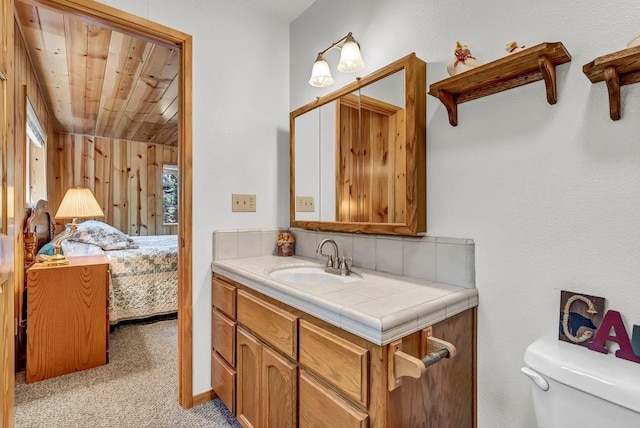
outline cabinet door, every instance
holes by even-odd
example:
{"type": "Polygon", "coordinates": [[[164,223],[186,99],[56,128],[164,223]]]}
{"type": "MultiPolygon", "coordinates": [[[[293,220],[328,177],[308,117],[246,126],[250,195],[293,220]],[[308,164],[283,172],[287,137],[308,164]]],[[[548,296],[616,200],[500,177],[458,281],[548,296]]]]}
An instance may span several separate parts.
{"type": "Polygon", "coordinates": [[[303,370],[300,371],[300,395],[299,399],[300,415],[300,428],[314,427],[315,428],[333,428],[337,427],[346,428],[364,428],[368,427],[368,415],[357,409],[340,397],[334,392],[323,386],[303,370]]]}
{"type": "Polygon", "coordinates": [[[266,428],[294,428],[296,424],[297,370],[296,364],[281,356],[267,346],[263,346],[262,355],[262,377],[261,398],[262,426],[266,428]]]}
{"type": "Polygon", "coordinates": [[[237,330],[237,397],[236,401],[237,415],[238,420],[244,428],[256,428],[260,426],[259,421],[259,401],[260,395],[262,346],[254,337],[239,327],[237,330]]]}

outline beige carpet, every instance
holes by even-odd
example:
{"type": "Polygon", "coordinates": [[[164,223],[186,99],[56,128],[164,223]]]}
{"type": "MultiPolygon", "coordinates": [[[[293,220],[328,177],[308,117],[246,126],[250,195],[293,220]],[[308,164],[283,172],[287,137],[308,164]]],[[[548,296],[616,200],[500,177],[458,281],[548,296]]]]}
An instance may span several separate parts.
{"type": "Polygon", "coordinates": [[[110,335],[110,363],[104,366],[70,374],[27,385],[24,379],[24,371],[17,376],[15,396],[15,424],[17,428],[45,427],[50,428],[125,428],[152,427],[159,428],[182,427],[239,427],[238,423],[218,399],[188,410],[182,409],[177,402],[177,319],[146,324],[135,324],[119,326],[110,335]]]}

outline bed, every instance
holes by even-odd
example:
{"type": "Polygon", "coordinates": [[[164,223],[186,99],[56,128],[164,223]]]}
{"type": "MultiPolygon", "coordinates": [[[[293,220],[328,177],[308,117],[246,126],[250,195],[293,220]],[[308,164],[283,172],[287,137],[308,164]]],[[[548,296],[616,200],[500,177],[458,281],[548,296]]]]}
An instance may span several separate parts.
{"type": "MultiPolygon", "coordinates": [[[[177,242],[177,235],[139,236],[129,236],[109,225],[98,221],[89,220],[79,224],[75,233],[61,245],[66,256],[81,256],[105,254],[110,264],[109,317],[112,325],[127,320],[137,320],[177,312],[178,305],[177,242]]],[[[56,236],[49,243],[42,246],[38,245],[38,254],[50,254],[56,236]]]]}

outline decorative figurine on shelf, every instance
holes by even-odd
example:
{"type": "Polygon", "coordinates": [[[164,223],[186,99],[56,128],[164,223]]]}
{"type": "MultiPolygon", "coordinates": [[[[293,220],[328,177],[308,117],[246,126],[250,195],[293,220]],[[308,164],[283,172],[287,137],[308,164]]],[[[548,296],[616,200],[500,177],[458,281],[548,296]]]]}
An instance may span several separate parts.
{"type": "Polygon", "coordinates": [[[458,40],[456,43],[456,48],[454,52],[455,58],[450,61],[447,66],[447,70],[450,76],[453,76],[468,70],[476,67],[480,65],[472,55],[467,45],[463,45],[458,40]]]}
{"type": "Polygon", "coordinates": [[[628,43],[627,46],[627,48],[635,47],[636,46],[640,46],[640,31],[638,31],[628,43]]]}
{"type": "Polygon", "coordinates": [[[295,242],[295,238],[292,232],[288,231],[282,231],[278,234],[277,245],[277,256],[292,256],[294,253],[295,242]]]}
{"type": "Polygon", "coordinates": [[[507,55],[508,55],[521,51],[525,49],[525,45],[519,46],[518,46],[517,42],[512,40],[508,43],[507,43],[506,47],[507,55]]]}

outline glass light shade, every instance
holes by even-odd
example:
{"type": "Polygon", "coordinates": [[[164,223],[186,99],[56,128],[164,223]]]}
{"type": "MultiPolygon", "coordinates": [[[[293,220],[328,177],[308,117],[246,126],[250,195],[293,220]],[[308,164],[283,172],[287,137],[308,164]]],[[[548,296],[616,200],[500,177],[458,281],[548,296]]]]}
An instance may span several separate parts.
{"type": "Polygon", "coordinates": [[[103,217],[104,213],[98,203],[90,189],[86,188],[77,187],[75,188],[70,188],[66,193],[56,213],[55,218],[80,218],[103,217]]]}
{"type": "Polygon", "coordinates": [[[355,41],[351,40],[344,43],[341,52],[340,61],[337,67],[338,70],[342,72],[354,72],[362,70],[365,66],[365,64],[361,56],[361,53],[358,45],[355,41]]]}
{"type": "Polygon", "coordinates": [[[318,57],[313,66],[312,73],[309,83],[311,86],[318,87],[326,87],[331,85],[334,81],[331,75],[330,69],[328,63],[322,57],[318,57]]]}

